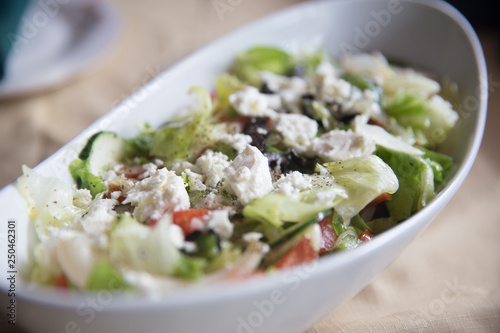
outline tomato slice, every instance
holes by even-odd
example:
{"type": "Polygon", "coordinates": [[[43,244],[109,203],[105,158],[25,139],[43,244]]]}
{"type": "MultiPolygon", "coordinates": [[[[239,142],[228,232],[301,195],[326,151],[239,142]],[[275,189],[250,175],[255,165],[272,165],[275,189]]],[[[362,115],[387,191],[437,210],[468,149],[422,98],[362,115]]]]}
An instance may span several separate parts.
{"type": "Polygon", "coordinates": [[[238,123],[243,127],[253,118],[249,116],[240,116],[235,118],[234,118],[228,121],[228,122],[233,123],[238,123]]]}
{"type": "Polygon", "coordinates": [[[329,252],[332,251],[337,238],[332,226],[332,220],[333,216],[329,215],[322,220],[318,223],[320,227],[322,235],[322,239],[321,246],[319,252],[319,254],[324,254],[329,252]]]}
{"type": "Polygon", "coordinates": [[[289,250],[274,266],[279,269],[283,269],[290,268],[313,261],[317,259],[319,255],[318,251],[314,250],[309,239],[304,237],[301,241],[289,250]]]}
{"type": "Polygon", "coordinates": [[[124,176],[128,179],[135,179],[139,180],[140,175],[146,171],[146,169],[142,166],[144,165],[126,165],[124,169],[124,176]]]}
{"type": "Polygon", "coordinates": [[[173,223],[179,226],[183,231],[185,236],[186,236],[197,230],[202,230],[204,225],[193,220],[196,219],[203,221],[206,215],[210,214],[210,210],[206,209],[189,209],[187,210],[182,210],[173,212],[173,223]]]}
{"type": "Polygon", "coordinates": [[[371,201],[366,207],[366,208],[370,207],[375,206],[385,201],[386,201],[392,200],[392,195],[389,193],[386,192],[381,194],[371,201]]]}
{"type": "Polygon", "coordinates": [[[368,229],[363,231],[359,238],[361,241],[366,242],[370,241],[374,236],[368,229]]]}
{"type": "Polygon", "coordinates": [[[54,284],[56,287],[64,289],[68,289],[69,287],[69,283],[65,274],[63,273],[62,273],[55,279],[54,284]]]}

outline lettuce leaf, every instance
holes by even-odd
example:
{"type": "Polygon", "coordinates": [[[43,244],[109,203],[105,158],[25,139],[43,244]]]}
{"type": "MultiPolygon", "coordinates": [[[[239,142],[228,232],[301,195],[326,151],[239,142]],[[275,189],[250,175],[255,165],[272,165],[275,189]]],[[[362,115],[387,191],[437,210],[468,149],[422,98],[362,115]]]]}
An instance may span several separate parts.
{"type": "Polygon", "coordinates": [[[72,228],[74,216],[85,214],[84,210],[73,205],[73,187],[54,177],[45,177],[23,165],[23,176],[19,177],[17,181],[17,189],[26,201],[30,219],[34,225],[37,236],[42,241],[49,237],[51,228],[72,228]]]}
{"type": "Polygon", "coordinates": [[[444,154],[422,148],[421,150],[423,151],[427,162],[431,167],[433,171],[434,177],[434,187],[436,192],[439,192],[446,184],[457,167],[454,163],[452,158],[444,154]]]}
{"type": "Polygon", "coordinates": [[[386,202],[391,218],[398,222],[409,217],[414,213],[421,209],[435,196],[434,179],[434,173],[432,168],[425,157],[406,154],[378,146],[375,154],[391,167],[399,181],[399,188],[390,201],[386,202]]]}
{"type": "Polygon", "coordinates": [[[250,49],[243,53],[239,54],[230,69],[230,73],[236,76],[241,80],[256,87],[259,87],[261,82],[260,73],[262,71],[268,71],[280,75],[287,75],[293,66],[293,58],[285,52],[276,48],[263,46],[259,46],[250,49]]]}
{"type": "Polygon", "coordinates": [[[139,157],[145,158],[150,156],[151,146],[156,133],[156,131],[151,129],[147,123],[137,136],[126,140],[125,151],[125,156],[128,162],[133,162],[134,158],[139,157]]]}
{"type": "Polygon", "coordinates": [[[457,122],[459,117],[457,112],[453,110],[451,104],[439,96],[435,95],[429,99],[417,94],[406,93],[402,91],[398,91],[386,106],[384,110],[387,114],[395,118],[402,127],[409,128],[413,131],[415,138],[419,144],[433,147],[445,141],[451,131],[457,122]]]}
{"type": "MultiPolygon", "coordinates": [[[[229,115],[233,114],[236,116],[237,114],[235,110],[232,110],[229,100],[229,96],[237,92],[237,91],[244,90],[246,86],[246,84],[239,80],[236,76],[227,73],[221,75],[217,77],[215,81],[216,91],[217,92],[215,101],[214,102],[214,108],[216,112],[225,110],[229,115]]],[[[229,119],[233,117],[228,117],[229,119]]]]}
{"type": "Polygon", "coordinates": [[[401,126],[405,127],[420,128],[426,128],[430,126],[430,120],[427,100],[423,97],[417,94],[411,94],[398,91],[387,105],[384,110],[387,114],[395,118],[401,126]]]}
{"type": "Polygon", "coordinates": [[[334,204],[335,210],[343,219],[345,225],[349,224],[351,219],[359,213],[365,206],[382,193],[395,193],[398,189],[398,179],[392,169],[380,158],[374,155],[366,155],[368,156],[357,157],[337,162],[323,164],[333,177],[333,182],[345,189],[346,197],[339,197],[338,202],[334,204]]]}
{"type": "Polygon", "coordinates": [[[188,258],[177,249],[170,240],[168,232],[169,226],[171,222],[169,215],[165,215],[154,228],[143,225],[128,215],[121,215],[117,226],[111,231],[109,244],[110,258],[114,265],[131,268],[140,271],[145,271],[151,274],[166,276],[177,276],[186,279],[195,279],[202,275],[203,269],[203,262],[197,259],[188,258]]]}
{"type": "Polygon", "coordinates": [[[180,160],[188,160],[192,161],[205,147],[212,145],[214,141],[211,135],[212,127],[213,127],[211,114],[212,110],[212,104],[210,95],[206,89],[199,87],[192,87],[189,92],[197,94],[198,106],[193,111],[191,116],[186,119],[176,122],[170,122],[165,126],[157,130],[152,140],[150,154],[159,157],[170,164],[180,160]]]}
{"type": "Polygon", "coordinates": [[[86,290],[124,290],[129,288],[129,286],[118,271],[116,270],[108,260],[101,260],[95,264],[92,270],[87,278],[87,283],[86,290]]]}
{"type": "MultiPolygon", "coordinates": [[[[328,206],[315,204],[301,201],[299,198],[290,196],[283,194],[272,193],[252,201],[243,209],[243,217],[259,221],[272,229],[280,228],[287,222],[303,222],[311,219],[318,215],[321,212],[331,207],[328,206]]],[[[266,235],[271,234],[268,231],[266,235]]]]}

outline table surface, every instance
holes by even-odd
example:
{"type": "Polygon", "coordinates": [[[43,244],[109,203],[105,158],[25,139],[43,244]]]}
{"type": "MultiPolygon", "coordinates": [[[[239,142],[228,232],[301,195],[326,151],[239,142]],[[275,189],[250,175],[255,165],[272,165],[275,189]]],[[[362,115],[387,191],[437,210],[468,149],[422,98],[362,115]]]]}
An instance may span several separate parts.
{"type": "MultiPolygon", "coordinates": [[[[311,328],[308,332],[396,332],[400,331],[437,332],[500,332],[500,242],[496,239],[500,234],[500,175],[498,168],[500,157],[498,146],[500,114],[496,110],[500,105],[500,68],[499,35],[490,31],[480,31],[479,35],[485,52],[490,80],[489,114],[483,143],[474,166],[465,182],[456,195],[425,232],[405,250],[402,256],[353,299],[338,308],[311,328]]],[[[57,88],[26,96],[0,100],[0,187],[4,186],[20,175],[21,165],[35,166],[95,120],[156,75],[193,51],[235,28],[271,12],[298,2],[294,0],[266,0],[243,1],[222,15],[218,15],[212,0],[146,0],[141,2],[130,0],[114,0],[123,20],[120,35],[107,54],[84,73],[57,88]]]]}

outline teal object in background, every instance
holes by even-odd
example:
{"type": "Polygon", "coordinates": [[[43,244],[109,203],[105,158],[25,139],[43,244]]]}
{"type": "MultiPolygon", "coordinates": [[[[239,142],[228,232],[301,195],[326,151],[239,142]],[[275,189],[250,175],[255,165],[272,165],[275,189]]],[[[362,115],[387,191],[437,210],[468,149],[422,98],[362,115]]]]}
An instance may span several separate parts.
{"type": "Polygon", "coordinates": [[[5,73],[5,63],[9,52],[15,39],[15,35],[19,24],[26,7],[30,0],[0,0],[0,79],[2,79],[5,73]]]}

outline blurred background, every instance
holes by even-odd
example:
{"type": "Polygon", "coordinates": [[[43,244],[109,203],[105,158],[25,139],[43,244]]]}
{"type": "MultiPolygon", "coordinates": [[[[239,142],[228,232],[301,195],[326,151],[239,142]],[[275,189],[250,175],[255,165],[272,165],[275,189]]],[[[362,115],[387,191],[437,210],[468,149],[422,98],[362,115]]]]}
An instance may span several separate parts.
{"type": "MultiPolygon", "coordinates": [[[[98,118],[157,75],[187,55],[220,36],[258,18],[301,1],[297,0],[183,0],[117,0],[107,1],[85,0],[0,0],[0,188],[14,181],[21,173],[21,165],[35,166],[98,118]]],[[[500,118],[496,110],[500,105],[500,85],[499,20],[494,8],[495,1],[478,1],[456,0],[450,2],[463,12],[477,31],[485,52],[490,82],[489,114],[483,144],[475,165],[464,185],[431,227],[386,271],[360,294],[312,328],[311,332],[358,331],[397,331],[403,329],[427,331],[500,331],[500,262],[495,234],[500,234],[500,216],[496,201],[500,199],[499,155],[497,146],[500,136],[497,129],[500,118]],[[449,237],[456,237],[451,231],[458,228],[465,230],[455,241],[449,237]],[[443,301],[443,293],[456,296],[450,304],[443,301]]]]}

